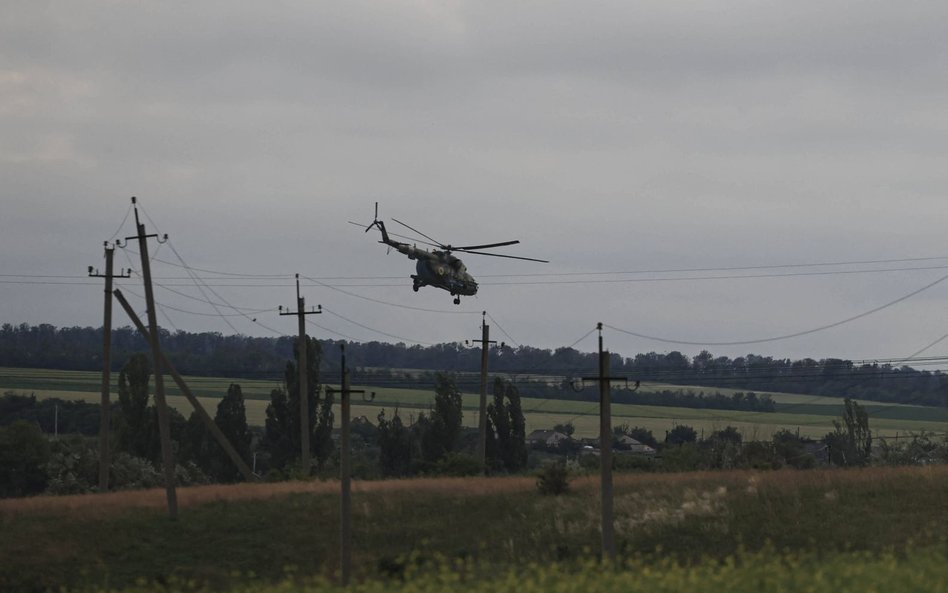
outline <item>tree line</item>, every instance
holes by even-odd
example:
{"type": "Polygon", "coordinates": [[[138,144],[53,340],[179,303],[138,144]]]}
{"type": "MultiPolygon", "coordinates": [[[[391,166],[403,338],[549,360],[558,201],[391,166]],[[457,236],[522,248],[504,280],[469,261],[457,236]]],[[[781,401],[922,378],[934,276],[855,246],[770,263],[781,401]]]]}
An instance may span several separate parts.
{"type": "MultiPolygon", "coordinates": [[[[352,425],[356,475],[364,478],[418,475],[465,475],[519,471],[526,466],[525,421],[516,387],[500,378],[495,381],[493,400],[488,407],[486,466],[473,456],[478,431],[463,428],[462,398],[452,375],[437,374],[431,408],[405,419],[397,410],[379,412],[376,425],[365,418],[355,418],[352,425]]],[[[333,412],[334,392],[321,386],[321,344],[310,338],[306,361],[300,361],[297,347],[291,360],[284,361],[283,384],[271,391],[264,428],[255,430],[248,426],[241,385],[232,383],[217,406],[214,421],[242,458],[261,475],[272,480],[336,475],[339,457],[333,412]],[[311,463],[305,467],[301,463],[301,424],[308,433],[311,463]],[[307,393],[300,394],[299,367],[303,363],[307,377],[307,393]],[[309,417],[300,421],[300,397],[308,398],[309,417]]],[[[0,497],[39,493],[76,493],[96,490],[98,451],[94,435],[98,433],[99,405],[77,402],[71,403],[10,393],[0,396],[0,459],[9,465],[0,470],[0,497]],[[78,433],[52,442],[43,435],[53,432],[53,407],[60,413],[59,433],[78,433]]],[[[118,380],[118,401],[112,407],[111,448],[115,453],[110,471],[113,488],[161,486],[163,480],[157,410],[151,392],[152,369],[147,355],[135,352],[120,369],[118,380]]],[[[195,411],[187,418],[171,407],[168,412],[176,466],[176,480],[183,485],[199,483],[226,483],[242,480],[241,474],[195,411]]]]}
{"type": "MultiPolygon", "coordinates": [[[[948,374],[900,365],[859,363],[841,359],[787,359],[751,354],[734,358],[715,356],[706,350],[692,357],[676,351],[640,353],[628,358],[613,352],[610,366],[614,375],[625,375],[636,380],[668,384],[810,394],[899,403],[948,406],[948,374]]],[[[276,378],[282,376],[285,361],[292,356],[295,337],[267,338],[160,330],[163,349],[176,368],[184,374],[244,378],[276,378]]],[[[80,370],[98,370],[101,366],[102,329],[87,327],[57,328],[50,325],[0,325],[0,366],[80,370]]],[[[544,397],[569,396],[569,379],[596,372],[597,354],[568,348],[544,349],[521,345],[515,348],[491,348],[489,368],[514,380],[526,396],[545,390],[544,397]],[[539,376],[560,377],[559,386],[531,379],[539,376]]],[[[479,368],[480,351],[455,342],[426,346],[372,342],[346,342],[350,367],[392,369],[389,376],[378,375],[380,381],[399,381],[404,387],[420,380],[416,373],[397,369],[413,369],[457,373],[470,372],[479,368]]],[[[148,344],[130,327],[113,330],[113,366],[116,371],[133,352],[148,351],[148,344]]],[[[337,341],[320,340],[325,352],[320,362],[324,371],[334,372],[340,365],[337,341]]]]}

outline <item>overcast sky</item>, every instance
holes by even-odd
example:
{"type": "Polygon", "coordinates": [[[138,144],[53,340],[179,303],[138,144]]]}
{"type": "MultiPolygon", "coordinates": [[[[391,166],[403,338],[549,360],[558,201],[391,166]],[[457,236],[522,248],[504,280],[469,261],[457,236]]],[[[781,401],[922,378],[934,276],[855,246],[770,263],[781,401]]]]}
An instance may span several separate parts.
{"type": "MultiPolygon", "coordinates": [[[[569,346],[601,322],[618,329],[691,344],[663,342],[606,329],[606,347],[628,356],[653,350],[698,353],[708,343],[753,341],[805,332],[873,311],[948,275],[948,5],[943,2],[425,2],[162,2],[5,0],[0,18],[0,322],[101,326],[102,282],[84,278],[87,265],[103,267],[102,241],[134,234],[128,198],[139,196],[150,231],[170,234],[157,259],[246,277],[196,272],[211,288],[196,288],[183,268],[154,262],[161,325],[169,329],[259,335],[294,334],[296,321],[271,309],[294,302],[293,273],[303,274],[306,301],[327,309],[310,328],[317,337],[433,343],[479,337],[480,311],[487,310],[497,339],[545,347],[569,346]],[[552,260],[544,264],[468,255],[463,260],[481,284],[480,294],[454,306],[448,293],[429,287],[412,293],[413,263],[346,221],[370,222],[376,200],[383,220],[395,217],[448,244],[522,240],[504,253],[552,260]],[[914,261],[810,267],[732,268],[896,259],[914,261]],[[222,303],[248,309],[244,318],[222,303]]],[[[906,357],[948,333],[947,280],[880,311],[823,331],[765,343],[706,346],[715,354],[869,358],[906,357]]],[[[119,250],[115,265],[140,269],[137,253],[119,250]]],[[[135,278],[122,284],[141,311],[141,283],[135,278]]],[[[948,354],[948,339],[923,354],[948,354]]],[[[594,333],[575,347],[594,350],[594,333]]],[[[116,325],[128,323],[117,308],[116,325]]]]}

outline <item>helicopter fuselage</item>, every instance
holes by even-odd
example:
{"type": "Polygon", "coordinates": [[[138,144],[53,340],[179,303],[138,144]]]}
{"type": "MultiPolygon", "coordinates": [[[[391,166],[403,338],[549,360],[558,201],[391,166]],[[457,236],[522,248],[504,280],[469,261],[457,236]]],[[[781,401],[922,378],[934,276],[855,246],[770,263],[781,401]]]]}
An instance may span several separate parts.
{"type": "Polygon", "coordinates": [[[472,296],[476,294],[478,289],[477,281],[469,274],[462,261],[449,253],[438,251],[429,252],[425,251],[419,252],[415,248],[416,274],[412,276],[414,290],[418,290],[422,286],[429,285],[443,289],[456,296],[472,296]]]}

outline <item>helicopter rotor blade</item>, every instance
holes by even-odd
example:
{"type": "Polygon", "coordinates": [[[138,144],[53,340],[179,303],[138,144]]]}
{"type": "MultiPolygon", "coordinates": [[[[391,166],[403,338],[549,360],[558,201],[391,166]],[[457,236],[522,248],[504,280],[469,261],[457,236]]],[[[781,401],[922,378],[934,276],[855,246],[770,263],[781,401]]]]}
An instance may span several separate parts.
{"type": "Polygon", "coordinates": [[[350,224],[357,226],[361,228],[364,228],[364,231],[367,232],[372,229],[372,228],[377,226],[377,221],[374,221],[367,226],[365,226],[362,224],[351,221],[346,221],[350,224]]]}
{"type": "Polygon", "coordinates": [[[405,227],[423,237],[433,242],[437,247],[444,248],[448,247],[444,244],[439,242],[433,238],[402,222],[394,218],[392,218],[393,221],[405,227]]]}
{"type": "Polygon", "coordinates": [[[496,257],[529,261],[544,263],[549,263],[549,260],[545,260],[541,259],[518,256],[475,251],[458,248],[454,250],[461,252],[480,255],[496,257]]]}
{"type": "Polygon", "coordinates": [[[451,247],[452,250],[473,250],[491,248],[518,244],[521,242],[518,240],[511,240],[513,241],[508,241],[496,243],[469,246],[465,246],[451,247]]]}
{"type": "Polygon", "coordinates": [[[412,243],[418,243],[431,246],[437,248],[442,248],[443,246],[439,244],[434,243],[416,238],[389,232],[389,236],[401,238],[406,240],[412,243]]]}

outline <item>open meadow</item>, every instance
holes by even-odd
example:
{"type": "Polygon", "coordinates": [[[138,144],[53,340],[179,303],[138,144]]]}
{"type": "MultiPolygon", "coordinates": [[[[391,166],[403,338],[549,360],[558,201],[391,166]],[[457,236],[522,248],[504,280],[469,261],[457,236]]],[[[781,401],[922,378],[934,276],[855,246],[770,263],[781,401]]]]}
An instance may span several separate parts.
{"type": "MultiPolygon", "coordinates": [[[[775,393],[768,393],[776,403],[776,412],[737,411],[642,405],[614,404],[612,410],[614,424],[625,423],[650,429],[660,440],[674,426],[683,424],[708,433],[730,426],[737,428],[748,439],[768,439],[777,430],[788,429],[816,439],[832,430],[832,422],[842,414],[842,400],[830,397],[775,393]]],[[[34,394],[39,398],[60,398],[66,400],[99,403],[101,376],[98,372],[0,368],[0,392],[13,391],[23,394],[34,394]]],[[[889,436],[922,431],[948,433],[948,409],[941,408],[862,401],[870,417],[870,425],[876,436],[889,436]]],[[[573,422],[578,437],[590,437],[598,435],[598,403],[587,401],[544,399],[524,397],[522,403],[528,430],[551,428],[557,423],[573,422]]],[[[185,377],[188,384],[211,414],[231,383],[240,383],[244,395],[248,423],[262,427],[271,389],[281,386],[278,380],[185,377]]],[[[429,409],[434,396],[433,391],[353,385],[353,388],[376,392],[372,402],[354,400],[352,412],[354,416],[365,416],[374,423],[382,408],[390,418],[396,406],[405,419],[429,409]]],[[[172,381],[166,381],[169,404],[186,416],[190,414],[190,405],[172,381]]],[[[463,397],[464,423],[468,426],[477,426],[478,394],[465,393],[463,397]]],[[[718,392],[728,395],[737,390],[678,386],[663,384],[646,384],[641,389],[656,392],[671,390],[718,392]]],[[[113,381],[117,383],[117,373],[113,373],[113,381]]]]}
{"type": "MultiPolygon", "coordinates": [[[[353,483],[354,571],[360,590],[539,591],[554,581],[571,591],[765,591],[867,591],[938,591],[947,583],[945,528],[948,523],[948,466],[913,468],[752,472],[748,471],[623,475],[616,476],[615,506],[619,564],[608,570],[594,563],[599,551],[599,491],[596,477],[577,477],[569,493],[558,497],[540,496],[530,477],[417,479],[353,483]]],[[[181,513],[177,522],[166,519],[163,490],[0,500],[0,591],[150,589],[136,582],[157,582],[179,591],[207,585],[219,590],[250,591],[330,590],[338,565],[338,482],[316,481],[180,488],[181,513]]]]}

